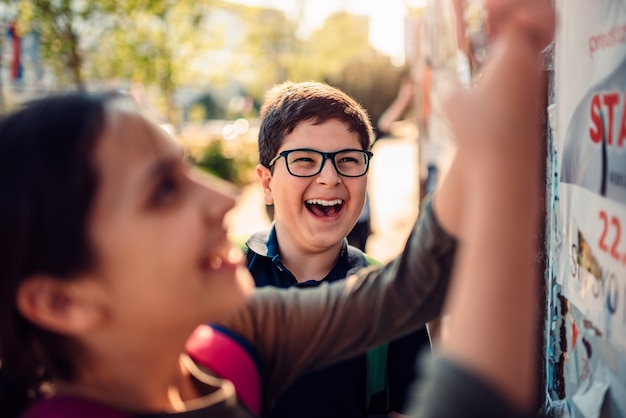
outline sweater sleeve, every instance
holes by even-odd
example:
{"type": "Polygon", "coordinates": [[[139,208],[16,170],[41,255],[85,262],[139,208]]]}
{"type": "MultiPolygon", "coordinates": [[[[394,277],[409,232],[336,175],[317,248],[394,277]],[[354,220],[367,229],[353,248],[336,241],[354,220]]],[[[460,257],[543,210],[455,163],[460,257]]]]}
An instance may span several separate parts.
{"type": "Polygon", "coordinates": [[[410,333],[439,315],[449,281],[457,241],[445,232],[436,220],[431,204],[426,203],[401,255],[386,265],[366,268],[344,280],[309,289],[279,289],[271,287],[256,289],[247,307],[225,320],[223,324],[247,338],[257,349],[264,368],[266,398],[270,402],[298,376],[310,371],[362,353],[368,348],[410,333]]]}
{"type": "Polygon", "coordinates": [[[416,418],[447,418],[470,417],[493,418],[537,418],[545,416],[535,412],[518,410],[494,387],[450,359],[440,356],[432,357],[421,356],[421,366],[425,371],[425,376],[414,384],[415,385],[410,402],[409,415],[416,418]]]}

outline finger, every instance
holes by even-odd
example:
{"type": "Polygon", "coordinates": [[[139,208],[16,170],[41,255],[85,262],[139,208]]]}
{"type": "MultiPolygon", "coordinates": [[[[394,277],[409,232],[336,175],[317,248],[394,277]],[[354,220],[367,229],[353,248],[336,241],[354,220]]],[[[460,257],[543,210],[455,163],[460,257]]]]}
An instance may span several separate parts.
{"type": "Polygon", "coordinates": [[[526,33],[536,49],[541,52],[552,40],[555,28],[555,12],[550,0],[486,0],[485,6],[488,12],[488,21],[491,37],[499,37],[504,30],[511,29],[518,30],[526,33]]]}

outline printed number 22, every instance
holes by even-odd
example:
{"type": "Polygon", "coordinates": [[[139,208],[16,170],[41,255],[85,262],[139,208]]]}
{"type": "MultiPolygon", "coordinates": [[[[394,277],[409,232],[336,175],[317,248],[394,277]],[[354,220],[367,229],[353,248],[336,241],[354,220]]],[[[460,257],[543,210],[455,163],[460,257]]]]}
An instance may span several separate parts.
{"type": "Polygon", "coordinates": [[[599,242],[599,248],[605,252],[610,253],[610,256],[618,261],[621,261],[621,256],[617,250],[621,236],[621,225],[618,217],[612,216],[609,224],[609,218],[605,211],[601,210],[599,216],[603,223],[603,230],[599,242]],[[609,225],[614,226],[615,230],[616,230],[615,237],[611,246],[610,251],[606,243],[606,239],[609,229],[609,225]]]}

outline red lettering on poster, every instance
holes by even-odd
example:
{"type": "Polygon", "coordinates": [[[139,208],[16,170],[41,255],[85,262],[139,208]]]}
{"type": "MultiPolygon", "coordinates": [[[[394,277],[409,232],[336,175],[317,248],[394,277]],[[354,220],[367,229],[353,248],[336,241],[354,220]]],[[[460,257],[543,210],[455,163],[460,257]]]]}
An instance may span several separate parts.
{"type": "Polygon", "coordinates": [[[599,95],[595,94],[591,99],[590,114],[592,125],[589,131],[589,135],[592,142],[596,143],[600,143],[604,135],[604,127],[602,122],[601,113],[601,104],[599,95]]]}
{"type": "Polygon", "coordinates": [[[619,218],[615,216],[609,216],[604,210],[600,210],[599,217],[603,224],[602,231],[598,244],[600,250],[610,255],[614,259],[619,262],[626,263],[626,253],[621,253],[619,250],[621,238],[621,222],[619,218]],[[612,235],[612,239],[608,237],[612,235]]]}
{"type": "Polygon", "coordinates": [[[626,92],[622,100],[619,92],[605,92],[607,93],[596,94],[591,98],[589,115],[591,121],[591,125],[589,129],[589,136],[592,142],[597,144],[605,140],[607,145],[615,145],[618,147],[622,147],[626,141],[626,92]],[[616,136],[615,122],[619,121],[616,136]]]}
{"type": "Polygon", "coordinates": [[[619,95],[616,93],[606,93],[603,97],[603,101],[608,111],[608,133],[607,144],[612,146],[613,140],[613,125],[615,110],[616,105],[619,104],[619,95]]]}

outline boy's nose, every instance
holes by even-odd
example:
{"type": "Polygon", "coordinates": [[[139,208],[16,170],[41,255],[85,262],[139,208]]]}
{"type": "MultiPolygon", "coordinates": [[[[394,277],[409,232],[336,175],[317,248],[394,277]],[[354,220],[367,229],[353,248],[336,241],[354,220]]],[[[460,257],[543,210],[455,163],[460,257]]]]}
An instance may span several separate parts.
{"type": "Polygon", "coordinates": [[[333,185],[341,182],[341,177],[335,167],[332,160],[329,158],[322,163],[322,169],[317,176],[317,182],[324,184],[329,184],[333,185]]]}

